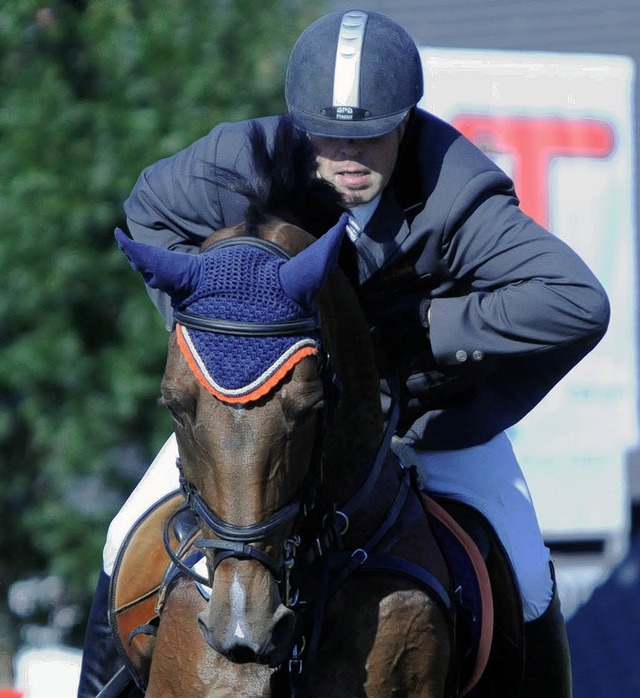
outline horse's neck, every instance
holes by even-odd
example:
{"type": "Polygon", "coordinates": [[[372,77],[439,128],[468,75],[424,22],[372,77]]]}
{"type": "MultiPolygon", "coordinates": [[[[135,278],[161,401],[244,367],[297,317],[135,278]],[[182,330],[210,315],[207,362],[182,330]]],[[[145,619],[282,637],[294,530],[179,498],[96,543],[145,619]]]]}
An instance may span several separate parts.
{"type": "MultiPolygon", "coordinates": [[[[336,373],[342,386],[342,393],[328,426],[323,452],[324,481],[320,494],[323,506],[343,505],[358,492],[369,476],[383,438],[383,424],[376,365],[368,326],[363,316],[357,299],[346,279],[342,278],[334,292],[334,310],[331,322],[333,344],[329,348],[336,373]]],[[[393,468],[392,461],[383,467],[367,506],[366,518],[377,519],[380,511],[385,511],[396,492],[393,482],[397,482],[397,469],[393,468]]]]}

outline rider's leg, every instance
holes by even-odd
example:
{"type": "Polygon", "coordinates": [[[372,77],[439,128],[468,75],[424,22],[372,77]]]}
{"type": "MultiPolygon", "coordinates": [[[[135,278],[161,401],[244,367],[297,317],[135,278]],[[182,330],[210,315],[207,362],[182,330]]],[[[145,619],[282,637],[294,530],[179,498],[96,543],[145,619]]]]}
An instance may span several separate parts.
{"type": "Polygon", "coordinates": [[[482,513],[494,527],[511,561],[519,587],[524,612],[527,661],[532,665],[554,667],[553,671],[547,672],[543,689],[537,694],[558,698],[571,698],[571,673],[565,627],[550,568],[550,554],[543,540],[527,484],[506,434],[501,434],[485,444],[469,448],[449,451],[417,451],[403,442],[395,442],[393,448],[406,466],[416,465],[423,488],[430,493],[453,498],[472,506],[482,513]]]}
{"type": "Polygon", "coordinates": [[[561,610],[557,590],[554,584],[554,591],[551,603],[545,612],[539,618],[525,624],[525,670],[523,686],[518,698],[536,698],[543,696],[550,698],[570,698],[572,694],[570,651],[565,623],[561,610]]]}
{"type": "Polygon", "coordinates": [[[84,641],[84,645],[78,690],[78,698],[94,698],[104,686],[120,668],[122,664],[112,637],[108,619],[108,604],[110,577],[102,570],[96,588],[87,624],[84,641]]]}
{"type": "Polygon", "coordinates": [[[103,553],[103,567],[93,600],[86,628],[78,693],[78,698],[94,698],[113,676],[122,664],[112,637],[107,615],[108,611],[110,577],[113,571],[119,549],[129,532],[141,515],[165,495],[175,490],[178,486],[178,474],[176,466],[177,448],[173,434],[165,444],[131,495],[111,523],[103,553]]]}
{"type": "Polygon", "coordinates": [[[140,517],[144,513],[166,495],[174,491],[179,487],[178,474],[176,463],[178,453],[175,435],[171,434],[130,496],[110,524],[103,553],[103,566],[106,573],[111,575],[120,548],[126,537],[140,517]]]}

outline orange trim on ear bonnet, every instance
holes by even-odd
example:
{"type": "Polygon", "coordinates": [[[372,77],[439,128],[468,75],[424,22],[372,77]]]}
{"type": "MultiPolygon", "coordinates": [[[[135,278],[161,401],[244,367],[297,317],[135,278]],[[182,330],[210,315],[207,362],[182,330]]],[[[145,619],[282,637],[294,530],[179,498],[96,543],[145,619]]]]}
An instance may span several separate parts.
{"type": "Polygon", "coordinates": [[[225,388],[216,382],[192,342],[188,329],[178,324],[176,328],[176,337],[180,349],[189,366],[203,386],[219,400],[229,403],[246,403],[260,399],[270,391],[304,358],[308,356],[317,355],[318,351],[317,342],[310,338],[304,338],[292,345],[256,379],[246,386],[232,389],[225,388]]]}

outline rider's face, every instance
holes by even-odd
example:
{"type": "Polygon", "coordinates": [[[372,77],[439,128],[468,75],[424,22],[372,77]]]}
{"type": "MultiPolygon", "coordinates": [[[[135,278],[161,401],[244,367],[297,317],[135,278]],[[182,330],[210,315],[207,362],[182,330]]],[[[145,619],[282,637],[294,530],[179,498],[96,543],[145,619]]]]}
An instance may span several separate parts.
{"type": "Polygon", "coordinates": [[[333,138],[309,135],[317,153],[318,174],[333,185],[342,195],[346,205],[350,207],[370,201],[383,191],[390,179],[396,163],[399,147],[407,123],[403,121],[398,127],[389,133],[376,138],[362,139],[349,139],[333,138]]]}

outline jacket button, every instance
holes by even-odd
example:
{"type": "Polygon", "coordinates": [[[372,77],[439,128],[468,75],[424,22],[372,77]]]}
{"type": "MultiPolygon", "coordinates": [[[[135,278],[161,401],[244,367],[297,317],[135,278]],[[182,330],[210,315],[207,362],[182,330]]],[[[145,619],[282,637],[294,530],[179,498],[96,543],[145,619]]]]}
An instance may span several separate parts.
{"type": "Polygon", "coordinates": [[[472,360],[475,361],[480,361],[484,358],[484,354],[483,351],[479,350],[475,350],[472,354],[472,360]]]}
{"type": "Polygon", "coordinates": [[[468,357],[467,352],[463,350],[458,350],[455,355],[456,360],[461,363],[466,361],[468,357]]]}

